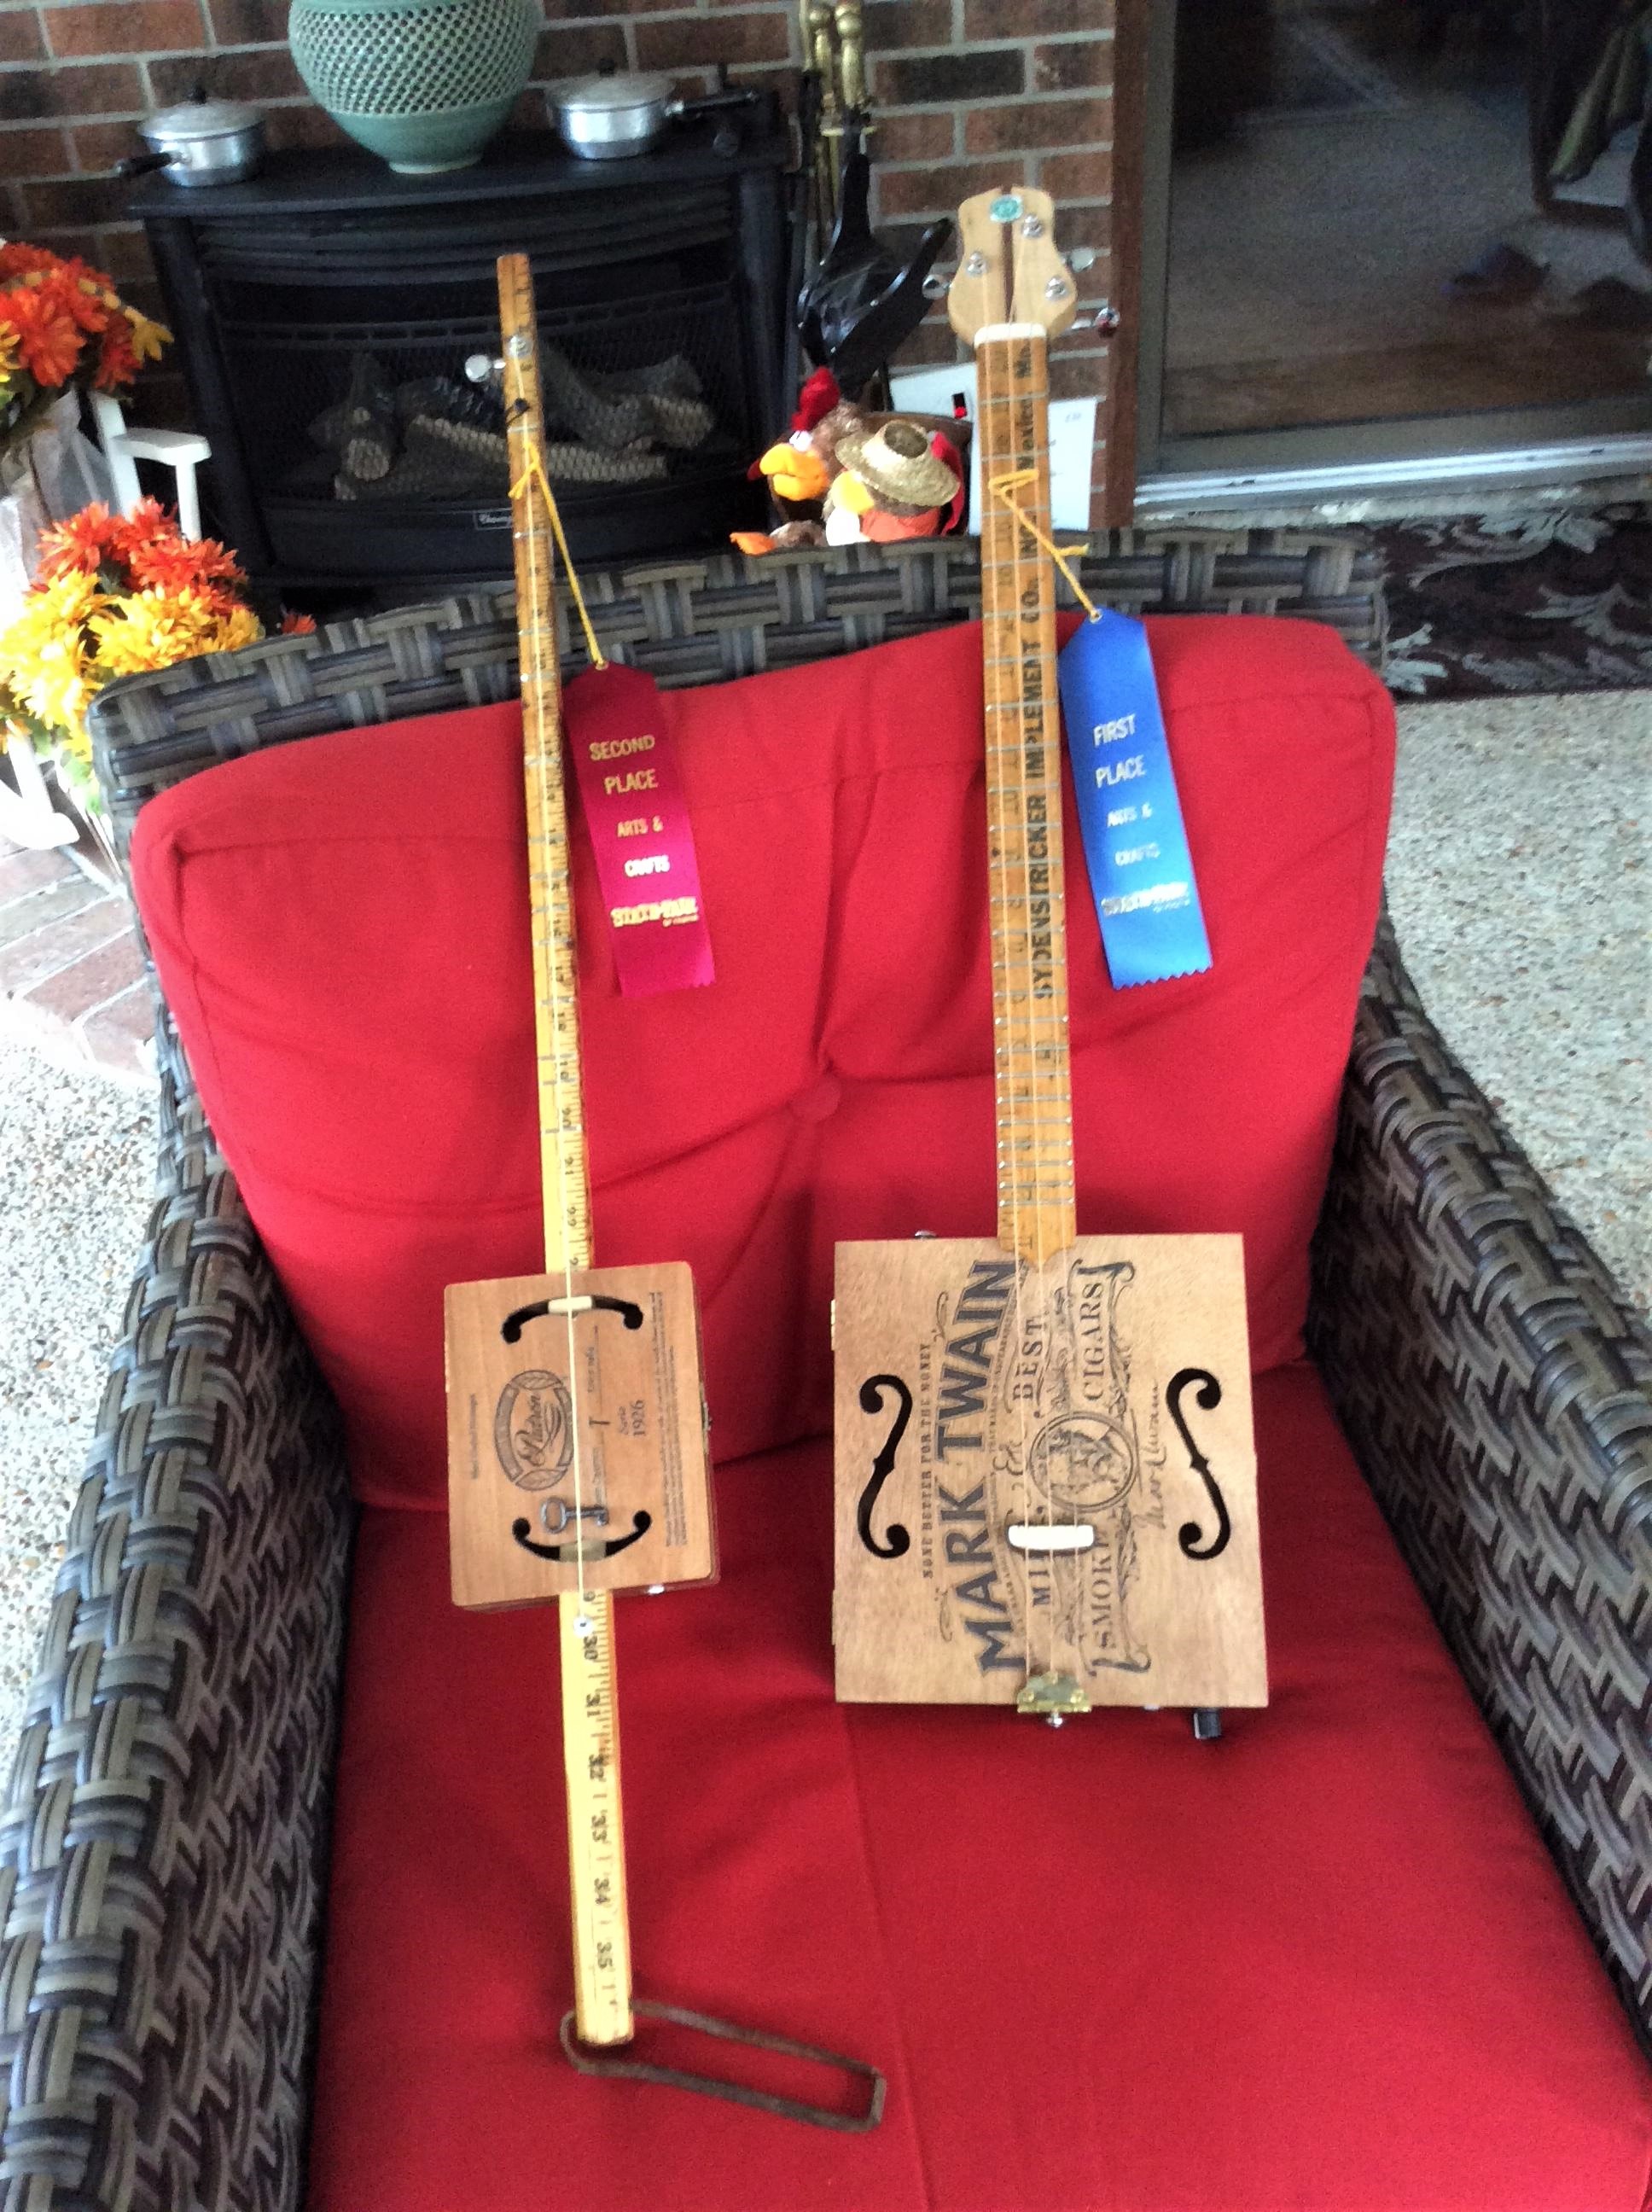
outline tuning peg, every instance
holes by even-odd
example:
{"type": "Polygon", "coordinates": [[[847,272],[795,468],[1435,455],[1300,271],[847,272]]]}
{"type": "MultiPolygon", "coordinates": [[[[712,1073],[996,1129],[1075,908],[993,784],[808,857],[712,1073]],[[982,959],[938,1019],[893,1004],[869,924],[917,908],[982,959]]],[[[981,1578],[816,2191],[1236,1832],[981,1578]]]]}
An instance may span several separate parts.
{"type": "Polygon", "coordinates": [[[502,377],[504,363],[502,357],[490,356],[482,351],[469,355],[465,362],[465,373],[467,380],[479,386],[487,384],[502,377]]]}

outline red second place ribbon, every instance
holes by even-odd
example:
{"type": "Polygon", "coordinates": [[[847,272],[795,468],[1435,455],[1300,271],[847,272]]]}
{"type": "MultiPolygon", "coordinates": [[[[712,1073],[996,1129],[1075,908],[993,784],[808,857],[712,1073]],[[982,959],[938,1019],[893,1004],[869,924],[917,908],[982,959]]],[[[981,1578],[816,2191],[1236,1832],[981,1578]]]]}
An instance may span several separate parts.
{"type": "Polygon", "coordinates": [[[639,672],[610,665],[583,673],[569,686],[566,697],[567,721],[575,770],[611,935],[621,992],[639,997],[714,982],[713,951],[703,912],[693,834],[673,738],[656,685],[639,672]]]}

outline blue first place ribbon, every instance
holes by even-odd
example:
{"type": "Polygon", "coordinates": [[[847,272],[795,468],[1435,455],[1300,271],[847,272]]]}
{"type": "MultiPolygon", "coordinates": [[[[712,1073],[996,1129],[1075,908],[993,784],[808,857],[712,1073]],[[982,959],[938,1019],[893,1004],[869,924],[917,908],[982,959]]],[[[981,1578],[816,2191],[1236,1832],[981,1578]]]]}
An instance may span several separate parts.
{"type": "Polygon", "coordinates": [[[1211,967],[1210,951],[1172,768],[1145,630],[1141,622],[1107,609],[1076,630],[1059,657],[1059,680],[1086,859],[1111,982],[1120,988],[1200,972],[1211,967]]]}

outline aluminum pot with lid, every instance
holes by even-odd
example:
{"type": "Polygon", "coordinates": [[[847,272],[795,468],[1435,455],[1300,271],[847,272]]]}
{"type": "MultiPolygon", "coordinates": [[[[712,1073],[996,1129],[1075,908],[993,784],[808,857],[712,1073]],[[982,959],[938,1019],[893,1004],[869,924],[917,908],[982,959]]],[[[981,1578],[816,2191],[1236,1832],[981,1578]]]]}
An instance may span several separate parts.
{"type": "Polygon", "coordinates": [[[164,169],[170,181],[188,186],[205,186],[240,180],[255,173],[264,154],[264,121],[260,111],[248,104],[226,100],[197,98],[164,110],[139,125],[140,134],[154,150],[118,163],[115,173],[127,178],[164,169]]]}
{"type": "MultiPolygon", "coordinates": [[[[548,96],[558,131],[572,153],[587,159],[628,158],[649,151],[663,139],[671,121],[754,104],[759,96],[752,89],[726,90],[699,99],[672,98],[671,79],[663,74],[605,72],[579,82],[548,96]]],[[[738,137],[731,132],[726,145],[720,132],[717,150],[732,153],[738,149],[738,137]]]]}

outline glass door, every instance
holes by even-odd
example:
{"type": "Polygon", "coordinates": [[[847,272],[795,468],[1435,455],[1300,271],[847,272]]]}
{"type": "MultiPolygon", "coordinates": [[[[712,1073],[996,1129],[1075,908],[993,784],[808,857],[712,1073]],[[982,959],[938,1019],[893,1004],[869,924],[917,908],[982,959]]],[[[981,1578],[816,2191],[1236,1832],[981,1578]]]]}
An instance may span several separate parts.
{"type": "Polygon", "coordinates": [[[1622,438],[1652,430],[1652,129],[1646,121],[1652,76],[1652,0],[1184,0],[1151,9],[1140,410],[1144,477],[1241,471],[1449,473],[1454,459],[1622,438]]]}

